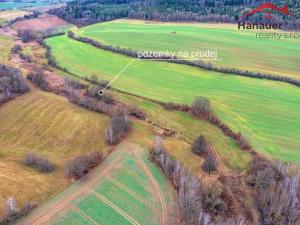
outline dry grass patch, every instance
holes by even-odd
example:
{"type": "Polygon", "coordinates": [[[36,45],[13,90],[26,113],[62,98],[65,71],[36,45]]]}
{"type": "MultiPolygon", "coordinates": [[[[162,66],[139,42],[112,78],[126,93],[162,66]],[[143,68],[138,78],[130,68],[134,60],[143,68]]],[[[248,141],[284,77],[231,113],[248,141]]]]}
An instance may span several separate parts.
{"type": "Polygon", "coordinates": [[[101,151],[104,155],[108,153],[106,148],[105,137],[105,131],[108,121],[108,117],[92,112],[86,110],[71,104],[63,97],[33,89],[29,93],[15,99],[5,104],[0,107],[0,119],[1,123],[0,130],[0,166],[1,170],[0,181],[0,212],[5,203],[5,199],[10,196],[14,196],[21,205],[27,201],[40,203],[48,199],[51,195],[64,188],[67,184],[63,172],[63,166],[66,161],[80,154],[97,151],[101,151]],[[33,169],[27,167],[22,164],[25,154],[31,151],[46,156],[49,160],[55,164],[56,168],[54,172],[50,174],[44,174],[37,172],[33,169]]]}

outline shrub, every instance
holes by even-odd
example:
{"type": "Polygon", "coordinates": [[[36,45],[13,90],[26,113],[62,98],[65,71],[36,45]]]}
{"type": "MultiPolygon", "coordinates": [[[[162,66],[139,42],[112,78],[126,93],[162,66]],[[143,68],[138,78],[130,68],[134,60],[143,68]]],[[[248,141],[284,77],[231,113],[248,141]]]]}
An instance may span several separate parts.
{"type": "Polygon", "coordinates": [[[197,154],[200,155],[206,154],[207,152],[207,144],[204,136],[202,135],[198,137],[197,137],[194,142],[192,146],[192,151],[197,154]]]}
{"type": "MultiPolygon", "coordinates": [[[[298,224],[298,221],[300,221],[300,207],[299,203],[300,199],[300,186],[299,173],[291,173],[290,169],[293,166],[285,165],[281,163],[276,163],[270,162],[266,167],[265,165],[259,170],[254,170],[255,173],[253,183],[257,191],[257,205],[260,215],[261,224],[292,225],[298,224]]],[[[260,161],[260,166],[262,163],[260,161]]],[[[257,168],[257,165],[254,166],[257,168]]]]}
{"type": "Polygon", "coordinates": [[[221,199],[221,189],[216,185],[211,185],[204,191],[203,204],[203,205],[206,211],[214,215],[225,214],[227,210],[227,205],[225,201],[221,199]]]}
{"type": "Polygon", "coordinates": [[[82,89],[86,88],[86,85],[81,83],[80,81],[71,79],[69,78],[64,78],[64,84],[67,86],[71,87],[75,89],[82,89]]]}
{"type": "Polygon", "coordinates": [[[19,30],[18,32],[18,36],[21,37],[23,43],[24,41],[24,43],[32,41],[37,38],[37,34],[29,30],[19,30]]]}
{"type": "Polygon", "coordinates": [[[180,104],[169,102],[167,103],[162,103],[162,105],[163,105],[165,109],[170,110],[176,110],[186,112],[188,112],[190,108],[189,106],[184,104],[180,104]]]}
{"type": "Polygon", "coordinates": [[[98,84],[98,77],[94,75],[93,74],[90,78],[90,82],[92,82],[94,84],[98,84]]]}
{"type": "Polygon", "coordinates": [[[28,91],[29,91],[29,87],[26,82],[19,70],[18,70],[14,68],[3,65],[0,64],[0,104],[9,100],[20,94],[22,94],[28,91]]]}
{"type": "Polygon", "coordinates": [[[136,117],[138,119],[145,120],[146,118],[146,114],[143,112],[133,107],[132,106],[129,110],[129,114],[132,116],[136,117]]]}
{"type": "Polygon", "coordinates": [[[211,173],[217,170],[217,163],[214,157],[213,156],[209,154],[206,158],[203,164],[203,170],[208,173],[210,174],[211,173]]]}
{"type": "Polygon", "coordinates": [[[129,129],[128,120],[127,121],[127,116],[116,116],[111,119],[108,129],[107,127],[107,142],[112,145],[120,142],[122,137],[129,129]]]}
{"type": "Polygon", "coordinates": [[[23,162],[26,165],[37,169],[38,171],[43,172],[51,172],[54,170],[54,166],[46,157],[42,157],[37,155],[33,153],[27,153],[23,162]]]}
{"type": "Polygon", "coordinates": [[[21,59],[22,59],[29,63],[33,61],[32,60],[31,56],[26,54],[22,52],[19,53],[21,59]]]}
{"type": "Polygon", "coordinates": [[[194,101],[193,100],[192,108],[192,112],[197,115],[205,115],[210,113],[211,112],[210,103],[209,99],[208,99],[205,97],[196,97],[194,101]]]}
{"type": "Polygon", "coordinates": [[[67,177],[78,179],[88,172],[91,169],[97,166],[102,160],[102,154],[98,153],[100,152],[94,152],[96,153],[92,153],[78,156],[73,159],[66,164],[65,169],[65,173],[67,177]]]}
{"type": "Polygon", "coordinates": [[[16,45],[11,49],[11,53],[14,54],[18,53],[18,52],[22,51],[22,47],[20,45],[16,45]]]}
{"type": "Polygon", "coordinates": [[[241,133],[238,133],[237,138],[236,138],[239,145],[242,150],[247,150],[251,149],[251,146],[250,145],[245,138],[241,133]]]}
{"type": "Polygon", "coordinates": [[[50,89],[47,81],[46,80],[44,72],[41,70],[37,70],[33,72],[29,74],[28,73],[27,79],[31,80],[32,82],[43,90],[46,91],[50,91],[50,89]]]}
{"type": "Polygon", "coordinates": [[[99,84],[95,86],[88,90],[87,91],[87,95],[91,97],[97,98],[97,99],[106,103],[107,104],[112,104],[114,103],[114,99],[113,99],[112,95],[105,93],[104,92],[101,96],[99,93],[99,91],[103,89],[104,87],[99,84]]]}

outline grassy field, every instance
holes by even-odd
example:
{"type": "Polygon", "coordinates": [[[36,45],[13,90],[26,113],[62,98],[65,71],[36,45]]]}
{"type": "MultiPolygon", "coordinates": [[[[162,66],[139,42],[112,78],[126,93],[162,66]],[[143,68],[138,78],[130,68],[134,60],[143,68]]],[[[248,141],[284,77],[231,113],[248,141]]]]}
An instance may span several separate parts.
{"type": "Polygon", "coordinates": [[[9,63],[10,53],[11,48],[13,47],[13,43],[12,39],[7,36],[1,35],[0,36],[0,53],[1,51],[0,58],[0,64],[5,64],[9,63]]]}
{"type": "Polygon", "coordinates": [[[0,215],[2,211],[6,200],[8,196],[14,196],[22,207],[26,201],[40,203],[46,200],[53,194],[64,189],[68,184],[68,180],[65,179],[63,170],[64,162],[80,154],[93,151],[103,151],[106,155],[105,131],[108,121],[108,117],[91,112],[71,104],[63,97],[33,89],[28,93],[5,104],[0,107],[0,168],[1,172],[0,177],[0,215]],[[48,157],[56,165],[57,169],[52,174],[42,174],[21,164],[25,154],[30,151],[38,153],[48,157]]]}
{"type": "MultiPolygon", "coordinates": [[[[258,151],[287,161],[300,161],[300,135],[298,131],[300,127],[299,115],[300,109],[300,89],[285,83],[227,75],[176,64],[158,62],[134,61],[131,65],[113,84],[115,88],[142,96],[157,100],[191,104],[195,96],[205,96],[211,98],[213,109],[221,119],[237,131],[241,131],[258,151]]],[[[60,66],[65,67],[71,72],[83,77],[95,75],[100,78],[110,80],[126,66],[132,59],[127,57],[97,49],[89,45],[72,40],[64,36],[47,39],[47,43],[52,47],[53,53],[60,66]]]]}
{"type": "Polygon", "coordinates": [[[86,36],[105,43],[127,48],[131,48],[139,50],[147,50],[158,51],[162,50],[177,51],[186,51],[217,50],[219,61],[211,61],[214,65],[246,70],[264,72],[276,74],[281,74],[299,79],[300,66],[299,62],[300,54],[300,38],[286,40],[264,39],[257,39],[254,31],[238,30],[237,25],[211,24],[195,24],[161,23],[125,20],[116,21],[96,24],[82,28],[77,32],[82,36],[86,36]],[[171,34],[175,31],[176,35],[171,34]]]}
{"type": "MultiPolygon", "coordinates": [[[[140,109],[147,114],[148,119],[152,120],[161,126],[173,129],[177,131],[182,140],[179,140],[175,138],[166,139],[165,144],[168,149],[170,154],[177,159],[183,161],[193,172],[199,172],[201,158],[191,152],[191,145],[197,136],[204,135],[209,143],[213,145],[220,157],[223,163],[231,170],[240,171],[247,169],[249,167],[251,158],[249,154],[240,150],[237,144],[232,139],[227,137],[217,128],[204,120],[198,120],[183,112],[167,111],[161,106],[149,100],[144,99],[124,94],[118,93],[113,91],[112,94],[118,99],[140,109]]],[[[140,132],[144,134],[148,133],[143,130],[140,132]]],[[[141,140],[142,137],[137,137],[136,140],[141,140]]],[[[153,136],[151,140],[153,140],[153,136]]]]}
{"type": "Polygon", "coordinates": [[[18,17],[23,17],[23,16],[31,14],[31,12],[29,12],[21,10],[9,10],[7,11],[0,11],[0,19],[6,20],[7,21],[15,19],[18,17]]]}
{"type": "Polygon", "coordinates": [[[173,211],[172,209],[173,195],[172,187],[167,179],[155,165],[149,162],[148,156],[147,152],[137,145],[129,142],[125,142],[118,146],[116,150],[109,155],[107,159],[84,180],[76,182],[68,189],[31,214],[30,216],[19,223],[24,225],[31,224],[31,221],[38,222],[49,222],[52,224],[122,224],[161,224],[163,218],[167,219],[173,211]],[[58,210],[60,206],[64,210],[58,210]]]}

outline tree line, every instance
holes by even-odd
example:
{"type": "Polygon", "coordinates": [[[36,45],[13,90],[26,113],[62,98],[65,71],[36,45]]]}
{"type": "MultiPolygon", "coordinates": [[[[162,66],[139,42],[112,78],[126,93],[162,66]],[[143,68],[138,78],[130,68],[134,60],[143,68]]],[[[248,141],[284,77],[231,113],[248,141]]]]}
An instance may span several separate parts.
{"type": "MultiPolygon", "coordinates": [[[[216,22],[229,22],[233,23],[238,21],[241,15],[248,9],[254,8],[265,2],[264,0],[178,0],[132,0],[128,1],[110,0],[86,0],[78,2],[69,2],[64,8],[50,10],[49,12],[56,15],[69,22],[77,25],[82,26],[99,22],[123,18],[166,21],[171,21],[216,22]]],[[[280,6],[284,5],[288,5],[293,16],[292,17],[284,16],[279,13],[274,12],[277,19],[284,23],[286,28],[293,29],[300,29],[300,9],[299,1],[295,0],[285,1],[279,0],[274,3],[280,6]]],[[[263,13],[260,13],[256,16],[248,18],[260,23],[269,23],[270,21],[266,19],[263,13]]]]}
{"type": "Polygon", "coordinates": [[[5,102],[16,97],[17,96],[25,93],[29,91],[29,87],[25,80],[22,76],[19,70],[16,69],[5,65],[0,64],[0,104],[5,102]]]}
{"type": "Polygon", "coordinates": [[[227,215],[228,206],[221,196],[222,190],[216,186],[214,187],[204,188],[199,179],[199,178],[194,175],[180,162],[172,158],[167,152],[163,145],[163,140],[158,136],[156,136],[152,147],[150,159],[156,163],[161,168],[163,172],[170,180],[177,192],[178,199],[176,203],[178,207],[180,215],[180,220],[177,224],[190,225],[243,225],[245,224],[242,218],[228,218],[227,215]]]}
{"type": "MultiPolygon", "coordinates": [[[[151,152],[151,160],[158,164],[164,173],[170,180],[177,191],[178,199],[178,204],[181,220],[178,224],[199,225],[246,225],[244,218],[240,216],[228,219],[229,202],[222,197],[223,188],[216,185],[211,185],[207,187],[180,162],[173,159],[168,153],[163,144],[163,140],[156,135],[151,152]]],[[[248,186],[253,192],[254,204],[259,213],[259,222],[263,225],[299,225],[300,217],[300,206],[299,202],[300,198],[300,174],[294,165],[269,160],[256,156],[251,165],[251,168],[243,178],[248,186]]],[[[203,140],[198,139],[196,147],[201,148],[203,140]]]]}
{"type": "MultiPolygon", "coordinates": [[[[261,79],[265,79],[284,82],[300,87],[300,80],[296,79],[290,78],[284,75],[277,75],[265,73],[257,72],[253,72],[246,70],[242,70],[234,68],[217,67],[209,63],[202,60],[193,61],[187,60],[180,60],[176,57],[172,58],[169,56],[159,56],[161,57],[150,58],[153,59],[159,59],[157,60],[168,59],[166,62],[173,63],[181,64],[191,66],[222,73],[230,75],[236,75],[248,77],[261,79]]],[[[138,52],[132,49],[122,48],[104,44],[98,41],[89,38],[77,36],[71,31],[68,32],[68,37],[81,42],[87,43],[97,48],[100,48],[105,50],[114,52],[136,58],[140,58],[138,52]]]]}

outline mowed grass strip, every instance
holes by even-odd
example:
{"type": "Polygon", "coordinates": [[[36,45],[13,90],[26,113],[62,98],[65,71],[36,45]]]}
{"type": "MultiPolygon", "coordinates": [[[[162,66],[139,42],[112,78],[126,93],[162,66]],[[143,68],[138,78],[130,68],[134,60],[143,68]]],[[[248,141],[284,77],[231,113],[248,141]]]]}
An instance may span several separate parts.
{"type": "Polygon", "coordinates": [[[300,66],[298,62],[300,57],[300,39],[298,38],[276,40],[271,38],[261,39],[256,38],[256,33],[262,31],[241,30],[237,30],[237,25],[229,24],[189,24],[167,23],[151,23],[142,21],[130,20],[118,20],[113,22],[100,23],[84,27],[78,30],[79,35],[91,38],[106,43],[106,44],[139,50],[158,51],[177,51],[175,52],[185,51],[192,52],[204,50],[217,50],[219,61],[210,61],[214,64],[218,66],[270,73],[281,74],[299,79],[300,66]],[[175,36],[172,32],[176,32],[175,36]]]}
{"type": "MultiPolygon", "coordinates": [[[[284,83],[222,74],[187,66],[161,62],[136,61],[112,84],[115,88],[141,96],[156,100],[190,104],[196,96],[204,96],[211,99],[213,109],[222,120],[236,131],[241,131],[255,148],[260,152],[287,161],[300,161],[300,135],[298,131],[300,127],[299,113],[300,109],[300,89],[284,83]]],[[[98,49],[87,44],[75,41],[63,36],[47,39],[47,40],[59,65],[66,68],[71,72],[82,77],[94,75],[102,79],[112,80],[132,59],[124,56],[98,49]]]]}
{"type": "Polygon", "coordinates": [[[25,202],[40,203],[45,201],[53,194],[62,190],[68,185],[68,181],[64,178],[64,163],[77,155],[95,151],[101,151],[106,155],[105,130],[109,118],[99,114],[91,112],[71,104],[63,97],[33,89],[28,93],[13,100],[5,104],[0,107],[0,167],[1,171],[0,178],[0,213],[4,208],[5,202],[8,197],[13,195],[22,206],[25,202]],[[23,165],[22,162],[26,153],[31,151],[46,156],[56,165],[56,169],[53,173],[47,174],[43,174],[23,165]]]}

